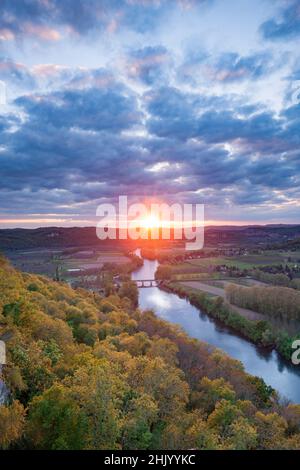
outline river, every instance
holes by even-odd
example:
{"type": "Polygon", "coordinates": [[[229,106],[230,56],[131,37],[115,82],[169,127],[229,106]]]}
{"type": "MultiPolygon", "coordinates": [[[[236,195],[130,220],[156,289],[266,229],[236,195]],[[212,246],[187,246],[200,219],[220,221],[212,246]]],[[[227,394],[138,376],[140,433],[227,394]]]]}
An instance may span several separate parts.
{"type": "MultiPolygon", "coordinates": [[[[181,298],[174,294],[163,291],[156,287],[139,288],[139,304],[141,309],[151,309],[155,311],[156,315],[170,322],[179,324],[190,336],[206,342],[225,351],[230,356],[241,361],[244,366],[246,371],[252,374],[263,378],[266,383],[274,388],[283,396],[296,403],[300,403],[300,367],[293,366],[282,360],[276,351],[269,352],[234,334],[226,326],[221,326],[186,300],[181,298]]],[[[158,262],[145,259],[142,267],[132,273],[132,280],[150,279],[154,279],[154,274],[158,266],[158,262]]],[[[135,254],[140,255],[140,250],[137,250],[135,254]]]]}

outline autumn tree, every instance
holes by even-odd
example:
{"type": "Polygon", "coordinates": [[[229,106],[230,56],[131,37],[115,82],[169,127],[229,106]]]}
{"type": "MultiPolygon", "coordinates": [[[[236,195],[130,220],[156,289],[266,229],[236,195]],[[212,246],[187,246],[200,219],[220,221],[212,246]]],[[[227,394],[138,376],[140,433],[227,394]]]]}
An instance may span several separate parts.
{"type": "Polygon", "coordinates": [[[15,444],[22,436],[24,428],[25,420],[25,410],[21,403],[16,400],[14,400],[11,405],[4,406],[0,406],[0,449],[7,449],[15,444]]]}

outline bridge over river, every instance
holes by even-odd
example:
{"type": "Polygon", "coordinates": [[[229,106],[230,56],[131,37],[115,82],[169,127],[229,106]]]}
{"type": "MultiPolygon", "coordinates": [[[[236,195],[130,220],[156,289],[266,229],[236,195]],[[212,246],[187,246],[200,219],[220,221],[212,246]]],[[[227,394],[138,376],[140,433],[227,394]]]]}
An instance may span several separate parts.
{"type": "Polygon", "coordinates": [[[161,283],[162,282],[154,279],[137,279],[139,280],[134,280],[138,288],[145,288],[158,287],[161,283]]]}

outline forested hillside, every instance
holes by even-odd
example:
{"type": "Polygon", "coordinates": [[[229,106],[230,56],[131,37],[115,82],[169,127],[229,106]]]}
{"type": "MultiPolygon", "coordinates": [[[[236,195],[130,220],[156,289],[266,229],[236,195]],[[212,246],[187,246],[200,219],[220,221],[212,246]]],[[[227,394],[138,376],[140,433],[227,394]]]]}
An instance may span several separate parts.
{"type": "Polygon", "coordinates": [[[104,298],[80,289],[73,290],[65,284],[51,281],[44,277],[21,273],[12,268],[4,258],[0,259],[0,338],[5,339],[7,346],[7,364],[3,370],[3,379],[9,394],[5,405],[0,406],[0,447],[23,449],[276,449],[300,448],[300,406],[289,404],[282,405],[273,391],[261,380],[245,373],[241,364],[208,345],[190,338],[178,328],[158,318],[151,312],[140,312],[125,295],[131,290],[121,289],[121,297],[115,295],[104,298]]]}

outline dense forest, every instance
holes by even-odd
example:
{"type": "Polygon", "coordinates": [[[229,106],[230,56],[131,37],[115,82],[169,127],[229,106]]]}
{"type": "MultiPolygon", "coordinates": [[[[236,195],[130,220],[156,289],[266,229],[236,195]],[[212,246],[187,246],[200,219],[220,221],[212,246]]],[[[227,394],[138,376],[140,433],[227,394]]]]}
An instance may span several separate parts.
{"type": "Polygon", "coordinates": [[[295,449],[300,447],[300,406],[287,403],[260,379],[245,373],[242,364],[210,346],[187,336],[181,329],[158,318],[150,311],[141,312],[136,306],[136,294],[133,287],[127,284],[120,291],[119,295],[100,296],[81,289],[72,290],[67,284],[52,281],[45,277],[22,273],[13,269],[5,259],[0,258],[0,339],[5,340],[7,347],[7,364],[2,371],[2,404],[0,408],[0,448],[8,449],[295,449]]]}

